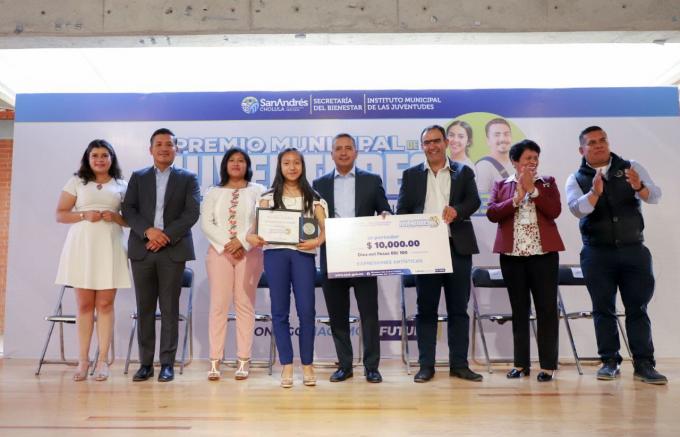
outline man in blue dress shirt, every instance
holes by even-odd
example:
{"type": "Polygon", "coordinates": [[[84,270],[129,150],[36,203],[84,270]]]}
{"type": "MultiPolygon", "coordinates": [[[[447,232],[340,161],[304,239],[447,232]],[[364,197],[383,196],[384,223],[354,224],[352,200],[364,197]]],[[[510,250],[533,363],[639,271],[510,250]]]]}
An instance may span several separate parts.
{"type": "MultiPolygon", "coordinates": [[[[338,369],[330,377],[330,382],[341,382],[353,376],[352,364],[353,352],[350,338],[349,311],[350,304],[349,295],[350,287],[354,290],[361,321],[364,348],[363,359],[366,381],[374,383],[382,382],[382,377],[378,369],[380,357],[377,278],[371,277],[328,279],[326,260],[326,244],[321,247],[321,268],[323,276],[323,289],[330,320],[330,325],[339,363],[338,369]]],[[[380,176],[356,167],[355,162],[357,155],[356,145],[352,136],[343,132],[334,137],[331,156],[335,164],[335,170],[313,181],[313,187],[328,203],[330,217],[360,217],[391,212],[380,176]]]]}
{"type": "Polygon", "coordinates": [[[194,252],[191,228],[198,219],[200,207],[200,193],[196,175],[183,169],[172,167],[177,151],[176,136],[169,130],[164,128],[155,131],[151,137],[150,151],[154,165],[134,172],[130,179],[122,208],[123,216],[130,227],[128,250],[134,281],[139,324],[138,335],[139,352],[141,366],[133,377],[133,381],[143,381],[153,376],[153,367],[155,347],[155,317],[157,303],[160,309],[161,321],[159,356],[161,367],[158,380],[165,383],[174,379],[174,365],[178,341],[179,300],[185,263],[194,259],[194,252]]]}

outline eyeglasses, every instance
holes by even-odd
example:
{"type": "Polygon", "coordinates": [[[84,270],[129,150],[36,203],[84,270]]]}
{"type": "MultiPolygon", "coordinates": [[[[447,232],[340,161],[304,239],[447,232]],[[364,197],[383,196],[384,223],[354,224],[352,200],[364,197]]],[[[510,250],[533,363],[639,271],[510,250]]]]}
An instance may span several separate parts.
{"type": "Polygon", "coordinates": [[[435,144],[439,144],[443,142],[444,141],[443,138],[436,138],[438,139],[426,140],[425,140],[422,142],[424,146],[427,146],[435,144]]]}

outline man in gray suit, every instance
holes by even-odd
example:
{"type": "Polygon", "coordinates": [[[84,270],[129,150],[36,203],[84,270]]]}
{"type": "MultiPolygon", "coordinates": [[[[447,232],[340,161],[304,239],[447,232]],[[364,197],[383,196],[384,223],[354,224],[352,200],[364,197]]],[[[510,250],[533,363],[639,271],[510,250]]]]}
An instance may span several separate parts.
{"type": "Polygon", "coordinates": [[[176,137],[170,130],[163,128],[155,131],[151,137],[150,153],[153,158],[153,166],[134,172],[130,178],[122,208],[123,216],[131,229],[128,246],[128,255],[131,260],[139,324],[138,335],[139,353],[141,366],[134,376],[132,381],[144,381],[153,376],[153,366],[155,347],[155,317],[157,302],[161,313],[161,335],[159,353],[161,368],[158,380],[165,383],[174,379],[174,364],[178,341],[179,300],[184,269],[186,261],[195,259],[191,228],[198,219],[200,207],[200,193],[197,179],[194,174],[185,170],[172,167],[177,151],[176,137]]]}

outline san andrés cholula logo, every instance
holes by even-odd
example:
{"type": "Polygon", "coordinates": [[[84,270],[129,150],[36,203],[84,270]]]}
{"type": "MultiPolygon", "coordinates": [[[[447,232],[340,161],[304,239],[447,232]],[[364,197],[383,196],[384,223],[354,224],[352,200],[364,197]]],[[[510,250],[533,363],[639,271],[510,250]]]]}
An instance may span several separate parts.
{"type": "Polygon", "coordinates": [[[305,110],[309,108],[309,101],[304,98],[292,98],[286,99],[282,98],[272,99],[262,98],[258,99],[249,95],[243,99],[241,103],[242,110],[247,114],[253,114],[259,111],[262,112],[278,112],[291,111],[295,112],[305,110]]]}
{"type": "Polygon", "coordinates": [[[253,114],[257,112],[259,108],[259,104],[257,99],[256,98],[252,96],[248,96],[243,99],[241,103],[241,107],[244,113],[249,114],[253,114]]]}

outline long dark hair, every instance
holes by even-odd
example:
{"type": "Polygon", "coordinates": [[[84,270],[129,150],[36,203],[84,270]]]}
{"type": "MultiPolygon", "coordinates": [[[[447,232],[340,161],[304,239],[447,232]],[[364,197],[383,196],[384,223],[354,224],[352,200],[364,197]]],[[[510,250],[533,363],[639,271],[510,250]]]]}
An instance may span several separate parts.
{"type": "Polygon", "coordinates": [[[249,156],[246,151],[238,147],[234,147],[226,151],[220,165],[220,181],[219,186],[226,186],[230,178],[227,169],[227,165],[229,160],[234,154],[238,153],[242,154],[247,165],[245,174],[244,178],[247,182],[251,181],[253,174],[251,166],[251,160],[249,156]]]}
{"type": "Polygon", "coordinates": [[[473,132],[472,128],[470,124],[462,120],[454,120],[447,128],[447,137],[450,130],[455,126],[459,126],[465,130],[468,140],[465,146],[465,155],[469,158],[469,151],[472,145],[473,139],[473,132]]]}
{"type": "Polygon", "coordinates": [[[297,182],[303,197],[303,206],[305,212],[313,214],[313,202],[320,199],[319,195],[310,185],[306,177],[306,168],[303,154],[297,149],[293,147],[286,148],[279,153],[277,159],[277,167],[275,176],[270,193],[273,193],[274,209],[286,209],[282,199],[285,179],[282,172],[282,161],[283,155],[289,152],[295,152],[299,157],[302,164],[302,172],[297,182]]]}
{"type": "Polygon", "coordinates": [[[81,159],[81,165],[79,169],[75,174],[77,176],[82,180],[84,184],[95,180],[95,175],[89,163],[89,156],[93,149],[98,148],[106,148],[111,158],[111,165],[108,171],[108,174],[115,179],[119,180],[122,179],[122,173],[118,163],[117,156],[112,146],[108,141],[101,139],[95,139],[89,143],[81,159]]]}

